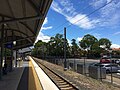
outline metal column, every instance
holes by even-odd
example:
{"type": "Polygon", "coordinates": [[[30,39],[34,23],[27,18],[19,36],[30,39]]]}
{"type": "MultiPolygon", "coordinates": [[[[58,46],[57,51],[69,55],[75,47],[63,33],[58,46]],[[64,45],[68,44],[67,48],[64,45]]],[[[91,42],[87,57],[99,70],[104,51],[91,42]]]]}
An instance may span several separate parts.
{"type": "Polygon", "coordinates": [[[64,28],[64,70],[66,71],[67,70],[67,66],[66,57],[66,28],[64,28]]]}
{"type": "MultiPolygon", "coordinates": [[[[1,46],[0,49],[1,47],[1,52],[0,56],[1,54],[0,59],[0,81],[2,78],[2,68],[3,58],[4,46],[3,42],[5,41],[3,41],[4,37],[4,24],[2,24],[1,37],[1,44],[0,42],[1,46]]],[[[2,17],[2,21],[4,21],[4,17],[2,17]]]]}
{"type": "Polygon", "coordinates": [[[13,68],[12,64],[13,65],[12,63],[13,59],[13,30],[12,33],[12,43],[11,54],[10,67],[10,73],[12,70],[12,66],[13,68]]]}
{"type": "Polygon", "coordinates": [[[17,54],[18,50],[16,50],[16,56],[15,67],[17,67],[17,54]]]}

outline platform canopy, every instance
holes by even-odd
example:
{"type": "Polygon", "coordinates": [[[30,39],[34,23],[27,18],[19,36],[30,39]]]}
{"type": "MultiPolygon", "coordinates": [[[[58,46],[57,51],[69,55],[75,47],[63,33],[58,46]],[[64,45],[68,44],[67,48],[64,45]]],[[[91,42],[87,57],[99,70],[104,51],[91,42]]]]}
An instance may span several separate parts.
{"type": "Polygon", "coordinates": [[[52,0],[0,0],[0,34],[3,30],[4,32],[3,40],[1,37],[0,40],[2,39],[4,44],[10,45],[14,42],[12,41],[16,41],[16,45],[13,46],[13,49],[20,49],[25,47],[32,46],[36,39],[42,25],[48,11],[51,4],[52,0]]]}

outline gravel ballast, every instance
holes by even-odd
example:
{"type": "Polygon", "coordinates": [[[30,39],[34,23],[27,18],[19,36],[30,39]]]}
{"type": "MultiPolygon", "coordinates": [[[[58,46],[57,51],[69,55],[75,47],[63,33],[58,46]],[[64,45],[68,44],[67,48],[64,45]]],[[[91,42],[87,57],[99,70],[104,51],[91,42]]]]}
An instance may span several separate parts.
{"type": "Polygon", "coordinates": [[[64,68],[61,66],[56,65],[45,61],[40,59],[34,58],[32,58],[39,61],[43,64],[51,69],[60,75],[65,78],[69,81],[72,82],[77,85],[80,90],[120,90],[120,88],[116,87],[109,83],[102,82],[98,80],[91,78],[87,76],[85,76],[81,74],[74,72],[70,70],[64,71],[64,68]]]}

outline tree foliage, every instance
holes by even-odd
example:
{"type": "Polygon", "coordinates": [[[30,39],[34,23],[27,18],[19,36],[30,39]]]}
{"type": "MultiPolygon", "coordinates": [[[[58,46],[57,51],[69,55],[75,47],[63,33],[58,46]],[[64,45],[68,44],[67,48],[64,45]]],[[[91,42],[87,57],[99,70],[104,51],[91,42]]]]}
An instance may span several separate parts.
{"type": "Polygon", "coordinates": [[[91,48],[94,44],[95,43],[99,42],[98,41],[95,37],[89,34],[88,34],[86,35],[85,35],[81,41],[78,43],[80,43],[80,47],[82,47],[84,49],[90,48],[91,50],[91,48]]]}
{"type": "Polygon", "coordinates": [[[79,51],[79,46],[77,44],[75,39],[70,40],[72,41],[71,45],[72,43],[71,50],[71,56],[77,56],[79,51]]]}
{"type": "Polygon", "coordinates": [[[109,49],[111,45],[111,43],[109,39],[105,38],[101,38],[99,41],[99,45],[105,45],[105,48],[109,49]]]}
{"type": "MultiPolygon", "coordinates": [[[[71,45],[70,46],[68,42],[66,38],[66,50],[67,56],[72,57],[76,56],[75,57],[79,56],[80,57],[86,54],[84,53],[86,52],[88,56],[93,57],[99,57],[100,55],[103,51],[102,47],[101,49],[100,46],[101,45],[105,45],[107,49],[109,49],[111,45],[111,41],[110,43],[109,39],[105,38],[101,38],[98,42],[98,39],[92,35],[89,34],[85,35],[79,43],[80,44],[77,44],[75,39],[70,40],[72,41],[71,45]],[[87,50],[87,51],[84,50],[88,49],[87,50]]],[[[36,44],[35,42],[34,48],[32,52],[32,54],[36,55],[39,54],[39,56],[64,56],[64,39],[62,34],[56,34],[56,36],[50,38],[50,41],[46,43],[46,42],[41,41],[43,40],[39,40],[36,44]]]]}

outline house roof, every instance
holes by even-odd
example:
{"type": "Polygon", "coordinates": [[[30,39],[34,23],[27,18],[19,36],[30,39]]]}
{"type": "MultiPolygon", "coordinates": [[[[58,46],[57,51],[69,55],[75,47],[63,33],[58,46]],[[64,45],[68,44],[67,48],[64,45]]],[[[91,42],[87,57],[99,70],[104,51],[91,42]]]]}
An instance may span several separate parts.
{"type": "Polygon", "coordinates": [[[116,51],[120,51],[120,48],[112,48],[112,50],[116,51]]]}

